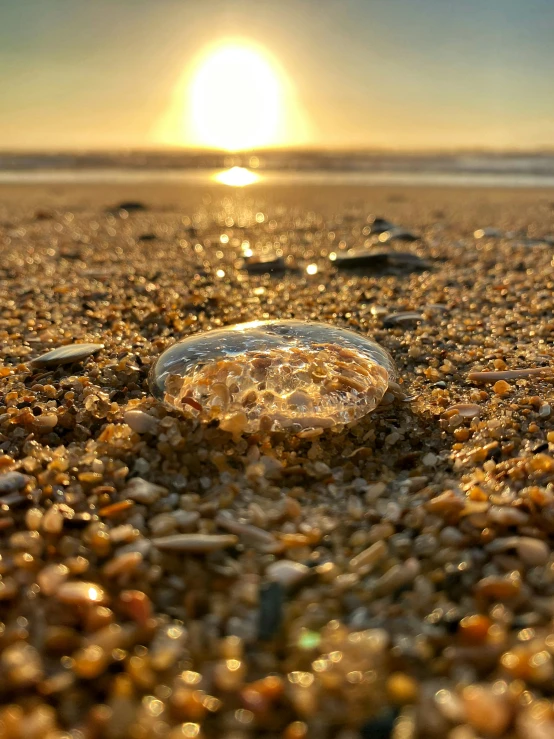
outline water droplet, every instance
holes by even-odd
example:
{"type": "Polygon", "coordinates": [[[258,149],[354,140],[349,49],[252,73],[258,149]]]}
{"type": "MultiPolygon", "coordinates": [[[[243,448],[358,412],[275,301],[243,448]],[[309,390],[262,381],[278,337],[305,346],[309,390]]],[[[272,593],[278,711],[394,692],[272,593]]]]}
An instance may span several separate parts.
{"type": "Polygon", "coordinates": [[[159,357],[150,374],[150,387],[155,396],[183,412],[205,420],[218,419],[221,427],[237,436],[244,431],[287,429],[295,433],[311,428],[328,428],[360,418],[371,411],[379,404],[388,386],[396,377],[394,362],[386,350],[363,335],[323,323],[287,320],[245,323],[191,336],[171,346],[159,357]]]}

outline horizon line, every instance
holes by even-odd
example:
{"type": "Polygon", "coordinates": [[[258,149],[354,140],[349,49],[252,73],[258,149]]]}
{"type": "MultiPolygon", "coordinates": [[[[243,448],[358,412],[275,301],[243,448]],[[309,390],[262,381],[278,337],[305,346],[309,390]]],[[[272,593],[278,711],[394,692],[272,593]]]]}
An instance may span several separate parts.
{"type": "Polygon", "coordinates": [[[228,158],[250,156],[265,156],[283,153],[345,155],[379,155],[420,156],[473,154],[500,155],[554,155],[554,146],[536,147],[461,147],[428,148],[354,147],[314,146],[281,146],[235,151],[198,147],[159,146],[139,147],[47,148],[18,147],[0,150],[0,156],[45,156],[68,155],[78,156],[152,154],[174,154],[216,156],[228,158]]]}

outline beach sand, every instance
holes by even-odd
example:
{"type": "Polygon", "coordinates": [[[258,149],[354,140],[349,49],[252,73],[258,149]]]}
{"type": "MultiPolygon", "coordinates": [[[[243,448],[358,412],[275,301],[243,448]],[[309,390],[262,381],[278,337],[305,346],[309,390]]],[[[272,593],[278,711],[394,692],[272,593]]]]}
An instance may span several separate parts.
{"type": "Polygon", "coordinates": [[[310,739],[503,737],[525,739],[553,736],[554,496],[553,287],[554,190],[360,187],[194,187],[162,185],[0,187],[0,451],[0,737],[11,739],[198,737],[310,739]],[[311,319],[358,330],[390,351],[409,401],[395,400],[354,423],[305,439],[287,433],[235,435],[173,411],[151,396],[146,377],[158,355],[180,337],[234,323],[273,318],[311,319]],[[416,272],[407,260],[388,269],[338,270],[328,255],[366,244],[372,249],[414,253],[427,262],[416,272]],[[32,366],[31,360],[72,341],[104,344],[98,353],[59,368],[32,366]],[[242,269],[241,254],[247,249],[285,259],[287,272],[259,276],[242,269]],[[370,232],[371,215],[383,217],[422,238],[381,244],[370,232]],[[502,378],[505,370],[546,368],[542,373],[502,378]],[[470,376],[474,371],[499,371],[498,377],[470,376]],[[415,311],[416,319],[395,315],[415,311]]]}

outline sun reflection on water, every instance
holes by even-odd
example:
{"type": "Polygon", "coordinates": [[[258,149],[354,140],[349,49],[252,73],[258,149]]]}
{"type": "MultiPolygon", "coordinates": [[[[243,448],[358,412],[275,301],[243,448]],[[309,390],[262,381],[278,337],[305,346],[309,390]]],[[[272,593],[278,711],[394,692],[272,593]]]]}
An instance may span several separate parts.
{"type": "Polygon", "coordinates": [[[245,168],[237,166],[234,166],[229,169],[217,173],[212,176],[213,180],[221,184],[236,187],[242,187],[253,184],[261,180],[261,176],[245,168]]]}

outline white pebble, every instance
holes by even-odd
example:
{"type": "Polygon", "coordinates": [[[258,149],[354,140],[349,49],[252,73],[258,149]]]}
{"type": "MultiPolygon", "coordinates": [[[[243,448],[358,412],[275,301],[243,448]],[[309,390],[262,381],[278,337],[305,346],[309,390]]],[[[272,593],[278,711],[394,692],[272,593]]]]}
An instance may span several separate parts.
{"type": "Polygon", "coordinates": [[[162,495],[166,495],[168,492],[167,488],[147,481],[139,477],[137,477],[130,480],[123,492],[124,496],[143,504],[150,505],[157,501],[162,495]]]}
{"type": "Polygon", "coordinates": [[[157,430],[158,424],[157,420],[152,416],[139,409],[133,409],[125,412],[123,419],[126,424],[135,432],[139,434],[149,433],[151,434],[155,434],[157,430]]]}

